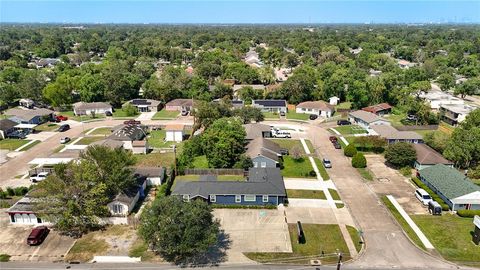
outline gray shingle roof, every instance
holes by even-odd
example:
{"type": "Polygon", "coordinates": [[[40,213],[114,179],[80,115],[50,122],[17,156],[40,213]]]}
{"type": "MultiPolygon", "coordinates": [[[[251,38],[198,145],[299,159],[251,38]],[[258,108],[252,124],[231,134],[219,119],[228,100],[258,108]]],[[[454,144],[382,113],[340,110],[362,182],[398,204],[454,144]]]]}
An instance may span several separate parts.
{"type": "Polygon", "coordinates": [[[422,140],[423,138],[421,135],[415,132],[411,131],[399,131],[393,127],[389,125],[375,125],[371,127],[379,136],[385,138],[385,139],[400,140],[422,140]]]}
{"type": "Polygon", "coordinates": [[[451,165],[454,163],[446,159],[439,153],[425,144],[413,144],[414,147],[416,151],[417,157],[417,162],[420,164],[430,165],[437,164],[442,164],[451,165]]]}
{"type": "Polygon", "coordinates": [[[172,194],[179,195],[190,195],[190,197],[200,196],[206,198],[210,195],[239,195],[250,194],[263,195],[286,196],[284,183],[279,168],[251,168],[249,171],[248,180],[246,181],[178,181],[172,194]]]}
{"type": "Polygon", "coordinates": [[[109,104],[104,102],[92,102],[88,103],[84,102],[78,102],[74,104],[75,111],[76,110],[83,110],[102,109],[110,109],[113,107],[109,104]]]}
{"type": "Polygon", "coordinates": [[[470,180],[462,174],[455,169],[442,164],[439,164],[423,169],[419,171],[420,176],[430,183],[432,185],[440,192],[449,199],[451,200],[459,197],[476,191],[480,191],[480,187],[476,185],[470,180]]]}
{"type": "Polygon", "coordinates": [[[258,123],[252,123],[248,124],[245,124],[244,126],[246,133],[246,139],[248,140],[252,140],[259,137],[262,137],[262,133],[264,132],[268,132],[272,129],[271,128],[270,126],[258,123]]]}
{"type": "Polygon", "coordinates": [[[247,147],[246,155],[250,157],[251,158],[257,157],[257,156],[261,155],[273,160],[278,161],[278,156],[280,153],[280,146],[274,142],[270,141],[261,137],[259,137],[255,139],[251,141],[250,141],[247,147]]]}
{"type": "Polygon", "coordinates": [[[10,115],[15,116],[26,121],[29,121],[36,116],[45,116],[55,113],[51,110],[43,108],[28,109],[24,109],[14,108],[5,112],[6,115],[10,115]]]}
{"type": "Polygon", "coordinates": [[[9,130],[16,126],[18,123],[15,122],[11,120],[7,119],[4,119],[0,120],[0,130],[5,131],[9,130]]]}
{"type": "Polygon", "coordinates": [[[286,101],[284,100],[275,100],[271,99],[273,100],[254,100],[253,99],[252,104],[254,107],[258,106],[269,107],[286,107],[287,105],[286,101]]]}
{"type": "Polygon", "coordinates": [[[145,133],[142,126],[138,125],[127,125],[117,130],[107,138],[109,139],[121,141],[127,141],[140,140],[144,138],[146,134],[145,133]]]}
{"type": "Polygon", "coordinates": [[[365,111],[361,110],[357,110],[357,111],[350,112],[349,115],[354,117],[360,119],[365,122],[370,123],[380,120],[382,120],[386,121],[386,120],[380,117],[375,114],[365,111]]]}

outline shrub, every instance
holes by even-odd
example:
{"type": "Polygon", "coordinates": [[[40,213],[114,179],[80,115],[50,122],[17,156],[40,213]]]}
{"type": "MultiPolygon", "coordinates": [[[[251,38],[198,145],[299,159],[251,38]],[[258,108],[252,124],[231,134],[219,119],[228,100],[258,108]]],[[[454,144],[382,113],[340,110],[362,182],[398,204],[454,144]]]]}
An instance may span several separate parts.
{"type": "Polygon", "coordinates": [[[129,103],[123,107],[124,113],[125,111],[126,116],[134,116],[138,114],[138,110],[134,106],[129,103]]]}
{"type": "Polygon", "coordinates": [[[362,153],[358,153],[354,155],[351,162],[353,167],[356,168],[365,168],[367,166],[367,162],[365,157],[362,153]]]}
{"type": "Polygon", "coordinates": [[[18,187],[14,189],[15,196],[23,196],[28,193],[29,189],[28,187],[18,187]]]}
{"type": "Polygon", "coordinates": [[[2,200],[0,200],[0,208],[7,208],[11,207],[11,205],[8,201],[2,200]]]}
{"type": "Polygon", "coordinates": [[[14,196],[15,194],[15,192],[13,188],[9,187],[8,186],[6,190],[9,197],[10,196],[14,196]]]}
{"type": "Polygon", "coordinates": [[[8,262],[11,256],[7,254],[0,254],[0,262],[8,262]]]}
{"type": "Polygon", "coordinates": [[[458,210],[457,213],[458,216],[466,218],[472,218],[476,215],[480,216],[480,210],[458,210]]]}
{"type": "Polygon", "coordinates": [[[402,175],[408,177],[410,177],[412,174],[412,169],[410,167],[406,166],[407,167],[403,167],[399,170],[402,175]]]}
{"type": "Polygon", "coordinates": [[[398,168],[410,166],[415,162],[416,158],[416,152],[412,145],[408,143],[402,142],[398,142],[388,146],[385,153],[385,157],[387,161],[394,166],[398,168]]]}
{"type": "Polygon", "coordinates": [[[356,155],[357,154],[357,150],[355,146],[352,144],[350,144],[344,148],[344,155],[348,157],[352,157],[356,155]]]}
{"type": "Polygon", "coordinates": [[[314,177],[316,176],[316,172],[313,170],[312,169],[309,173],[309,176],[314,177]]]}
{"type": "Polygon", "coordinates": [[[434,192],[419,179],[416,177],[412,177],[412,180],[415,184],[418,187],[425,190],[431,197],[434,201],[438,202],[442,208],[443,211],[447,211],[450,209],[448,205],[448,204],[444,203],[446,202],[434,192]]]}
{"type": "Polygon", "coordinates": [[[7,197],[7,192],[0,188],[0,199],[6,199],[7,197]]]}

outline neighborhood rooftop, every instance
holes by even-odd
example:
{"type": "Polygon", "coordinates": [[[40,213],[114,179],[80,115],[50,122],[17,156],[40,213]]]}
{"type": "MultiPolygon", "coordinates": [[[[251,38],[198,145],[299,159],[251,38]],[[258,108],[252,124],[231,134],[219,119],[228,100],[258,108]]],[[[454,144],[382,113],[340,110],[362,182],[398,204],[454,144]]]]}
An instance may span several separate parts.
{"type": "Polygon", "coordinates": [[[108,109],[112,107],[110,104],[103,102],[93,102],[89,103],[83,102],[78,102],[73,104],[76,110],[87,110],[104,109],[108,109]]]}
{"type": "Polygon", "coordinates": [[[38,116],[45,116],[55,113],[51,110],[43,108],[27,109],[22,109],[14,108],[5,112],[6,115],[11,115],[26,120],[30,120],[35,117],[38,116]]]}
{"type": "Polygon", "coordinates": [[[365,111],[361,110],[357,110],[357,111],[350,112],[350,115],[354,117],[362,120],[365,122],[370,123],[381,120],[385,120],[384,119],[370,112],[365,111]]]}
{"type": "Polygon", "coordinates": [[[287,105],[285,100],[275,100],[271,99],[273,100],[254,100],[253,99],[252,104],[256,104],[261,105],[267,107],[286,107],[287,105]]]}
{"type": "Polygon", "coordinates": [[[334,106],[324,101],[308,101],[300,103],[295,107],[299,108],[312,109],[317,109],[323,111],[332,111],[334,110],[334,106]]]}
{"type": "Polygon", "coordinates": [[[423,138],[421,135],[415,132],[411,131],[400,131],[393,127],[389,125],[375,125],[371,127],[373,131],[379,135],[381,137],[392,140],[422,140],[423,138]]]}
{"type": "Polygon", "coordinates": [[[450,165],[454,164],[450,161],[446,159],[439,153],[425,144],[413,144],[414,147],[416,151],[417,157],[417,162],[421,164],[429,164],[427,165],[434,164],[441,164],[450,165]]]}

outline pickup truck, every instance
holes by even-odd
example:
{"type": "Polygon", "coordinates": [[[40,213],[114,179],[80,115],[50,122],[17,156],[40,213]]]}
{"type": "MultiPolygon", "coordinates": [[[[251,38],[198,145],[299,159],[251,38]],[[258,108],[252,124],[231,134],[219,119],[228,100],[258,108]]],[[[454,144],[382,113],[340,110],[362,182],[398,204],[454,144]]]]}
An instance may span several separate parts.
{"type": "Polygon", "coordinates": [[[41,173],[31,175],[30,177],[30,181],[32,181],[34,183],[39,182],[44,180],[48,177],[49,173],[47,172],[39,172],[41,173]]]}

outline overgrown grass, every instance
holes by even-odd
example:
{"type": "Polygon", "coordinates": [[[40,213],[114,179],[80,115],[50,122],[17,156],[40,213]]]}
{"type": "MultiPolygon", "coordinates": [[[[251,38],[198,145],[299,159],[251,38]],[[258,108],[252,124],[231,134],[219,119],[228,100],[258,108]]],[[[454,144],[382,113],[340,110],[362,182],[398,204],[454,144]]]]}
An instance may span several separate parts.
{"type": "Polygon", "coordinates": [[[423,249],[425,249],[424,245],[412,229],[394,206],[386,196],[382,196],[382,200],[384,204],[405,232],[412,241],[419,247],[423,249]]]}
{"type": "Polygon", "coordinates": [[[12,151],[24,145],[29,142],[30,142],[30,140],[18,139],[2,139],[4,140],[0,140],[0,149],[3,149],[12,151]]]}
{"type": "Polygon", "coordinates": [[[77,240],[64,259],[67,261],[74,261],[87,262],[93,259],[94,255],[100,255],[105,254],[109,247],[110,247],[108,243],[103,239],[99,239],[95,238],[95,233],[90,233],[77,240]]]}
{"type": "Polygon", "coordinates": [[[143,167],[167,167],[167,168],[173,165],[174,163],[174,154],[173,152],[169,152],[167,153],[152,153],[144,155],[135,155],[136,161],[136,166],[143,167]]]}
{"type": "Polygon", "coordinates": [[[356,168],[359,173],[362,177],[363,178],[366,180],[371,181],[374,179],[373,175],[371,173],[368,168],[356,168]]]}
{"type": "Polygon", "coordinates": [[[360,251],[362,247],[362,241],[358,230],[354,227],[346,225],[346,227],[354,244],[357,251],[357,252],[361,252],[360,251]]]}
{"type": "Polygon", "coordinates": [[[323,164],[323,163],[320,159],[316,158],[314,158],[316,164],[321,176],[324,181],[330,180],[330,176],[329,176],[327,171],[323,164]]]}
{"type": "Polygon", "coordinates": [[[131,257],[140,257],[142,262],[143,261],[153,261],[160,260],[160,256],[156,256],[154,252],[148,250],[148,244],[143,241],[139,236],[130,248],[129,253],[130,258],[131,257]]]}
{"type": "Polygon", "coordinates": [[[162,110],[157,112],[156,112],[154,116],[153,115],[152,120],[170,119],[175,119],[179,114],[179,112],[177,111],[172,111],[162,110]]]}
{"type": "Polygon", "coordinates": [[[294,264],[309,264],[311,259],[320,259],[323,264],[332,264],[337,262],[338,258],[336,254],[337,251],[342,252],[344,260],[350,259],[349,251],[340,230],[339,226],[330,224],[302,224],[305,235],[306,242],[303,244],[299,244],[297,240],[297,224],[288,224],[289,233],[292,245],[292,253],[278,253],[274,252],[270,253],[245,253],[246,256],[251,259],[263,263],[272,263],[279,264],[283,263],[294,264]],[[326,255],[322,257],[322,251],[326,255]]]}
{"type": "Polygon", "coordinates": [[[285,148],[286,149],[290,152],[294,147],[298,147],[300,149],[302,154],[306,154],[300,140],[288,139],[270,139],[274,142],[278,144],[281,148],[285,148]]]}
{"type": "Polygon", "coordinates": [[[313,199],[326,199],[326,197],[323,191],[319,190],[301,190],[291,189],[287,189],[287,196],[290,198],[294,198],[313,199]]]}
{"type": "Polygon", "coordinates": [[[338,190],[332,189],[328,189],[329,192],[333,199],[334,200],[341,200],[341,199],[337,191],[338,190]]]}
{"type": "Polygon", "coordinates": [[[200,156],[194,157],[192,164],[193,168],[209,168],[207,159],[205,155],[200,156]]]}
{"type": "Polygon", "coordinates": [[[7,254],[0,254],[0,262],[7,262],[9,261],[11,256],[7,254]]]}
{"type": "Polygon", "coordinates": [[[309,114],[305,113],[297,113],[292,111],[288,111],[286,115],[287,119],[302,120],[309,120],[309,114]]]}
{"type": "Polygon", "coordinates": [[[283,159],[284,159],[283,164],[284,168],[280,171],[284,177],[301,178],[315,178],[315,176],[311,176],[310,173],[313,169],[310,162],[307,158],[301,158],[297,160],[296,160],[289,156],[284,156],[283,159]]]}
{"type": "Polygon", "coordinates": [[[351,102],[343,102],[335,106],[336,109],[351,109],[351,102]]]}
{"type": "Polygon", "coordinates": [[[441,216],[423,215],[412,215],[411,217],[428,238],[440,254],[446,259],[452,261],[461,263],[468,262],[475,262],[477,266],[480,266],[480,246],[474,245],[472,241],[472,235],[474,227],[472,218],[462,218],[455,215],[445,214],[441,216]]]}
{"type": "Polygon", "coordinates": [[[169,141],[165,141],[166,133],[166,131],[164,130],[155,130],[150,132],[148,138],[148,142],[151,147],[160,148],[166,148],[170,147],[177,142],[169,141]]]}

